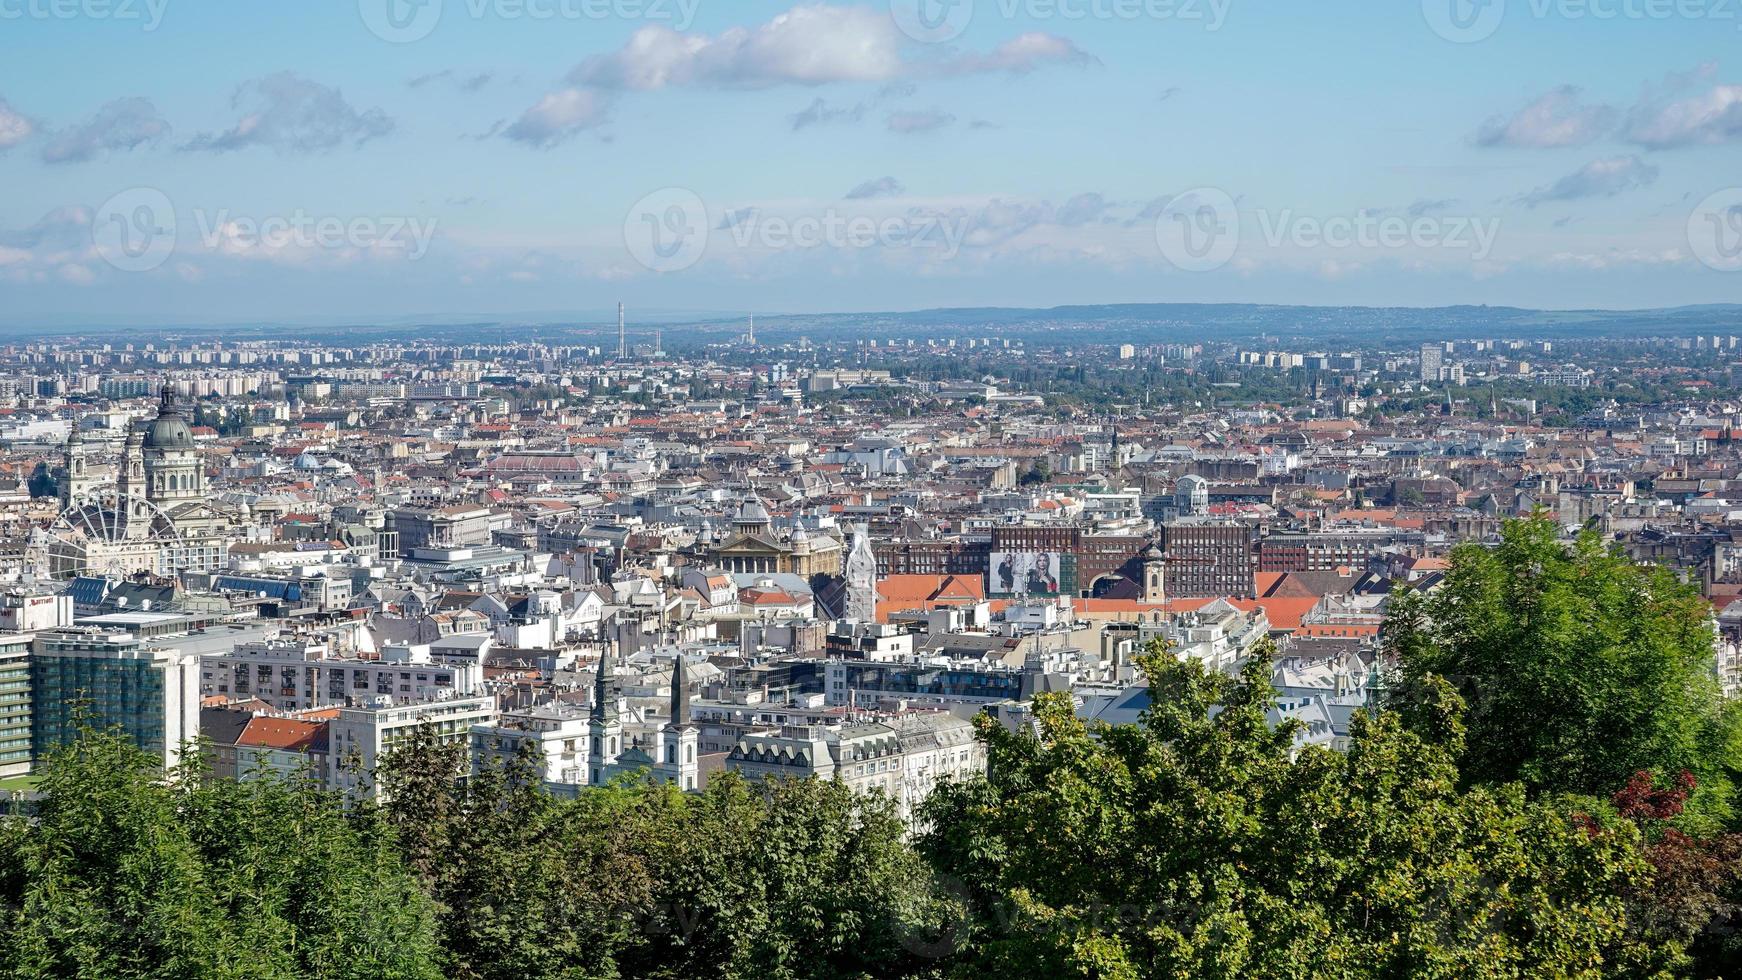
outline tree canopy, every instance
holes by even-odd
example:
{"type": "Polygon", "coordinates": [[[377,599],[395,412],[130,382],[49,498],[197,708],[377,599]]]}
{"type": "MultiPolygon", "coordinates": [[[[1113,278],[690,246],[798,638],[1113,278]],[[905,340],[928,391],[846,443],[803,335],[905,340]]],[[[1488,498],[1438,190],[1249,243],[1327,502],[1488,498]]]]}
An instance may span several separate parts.
{"type": "Polygon", "coordinates": [[[193,767],[164,777],[157,761],[116,733],[91,733],[55,753],[39,779],[43,796],[34,819],[8,818],[0,825],[0,972],[13,978],[328,978],[438,980],[442,977],[433,904],[403,866],[384,827],[370,817],[347,817],[330,795],[308,780],[209,781],[193,767]]]}
{"type": "Polygon", "coordinates": [[[1269,659],[1257,656],[1237,680],[1151,650],[1142,660],[1152,700],[1138,725],[1090,728],[1077,719],[1063,695],[1036,698],[1037,732],[1012,731],[981,721],[990,756],[990,779],[945,788],[928,801],[919,849],[956,889],[970,911],[958,929],[960,975],[1133,977],[1566,976],[1652,975],[1678,966],[1678,944],[1648,941],[1629,926],[1627,894],[1650,872],[1631,824],[1600,828],[1528,799],[1515,787],[1461,789],[1457,763],[1462,744],[1462,704],[1448,685],[1432,689],[1442,729],[1433,739],[1404,728],[1395,715],[1356,716],[1347,753],[1296,746],[1294,725],[1270,725],[1269,659]]]}
{"type": "Polygon", "coordinates": [[[1717,683],[1709,609],[1696,588],[1662,567],[1634,564],[1588,529],[1569,544],[1558,540],[1556,524],[1542,517],[1506,522],[1498,547],[1464,544],[1455,549],[1444,586],[1425,598],[1408,591],[1393,594],[1385,635],[1401,676],[1391,701],[1408,718],[1416,717],[1427,677],[1450,678],[1468,704],[1468,747],[1461,770],[1465,784],[1519,782],[1532,792],[1609,796],[1642,769],[1666,779],[1688,771],[1698,780],[1689,816],[1715,825],[1734,816],[1735,773],[1742,751],[1742,714],[1722,697],[1717,683]]]}

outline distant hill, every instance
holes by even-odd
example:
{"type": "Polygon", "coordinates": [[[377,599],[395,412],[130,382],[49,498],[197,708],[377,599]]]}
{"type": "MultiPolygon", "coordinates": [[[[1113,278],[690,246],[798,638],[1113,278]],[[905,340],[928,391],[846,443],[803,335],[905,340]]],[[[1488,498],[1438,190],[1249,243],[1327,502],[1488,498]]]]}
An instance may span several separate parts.
{"type": "MultiPolygon", "coordinates": [[[[1245,304],[1110,304],[1062,306],[1042,309],[985,307],[850,313],[757,315],[758,338],[774,343],[804,335],[817,342],[850,339],[894,340],[988,336],[1049,344],[1090,343],[1157,343],[1268,338],[1328,346],[1367,346],[1435,339],[1677,336],[1742,333],[1742,305],[1705,305],[1643,310],[1536,310],[1504,306],[1398,307],[1328,307],[1245,304]]],[[[132,341],[297,338],[318,342],[412,340],[497,343],[530,339],[615,342],[615,312],[591,311],[525,313],[502,317],[438,315],[373,320],[178,324],[150,318],[127,322],[111,317],[8,317],[0,325],[0,339],[17,340],[124,334],[132,341]]],[[[632,342],[644,342],[650,329],[661,329],[667,348],[724,340],[745,331],[745,313],[648,310],[631,315],[632,342]]]]}

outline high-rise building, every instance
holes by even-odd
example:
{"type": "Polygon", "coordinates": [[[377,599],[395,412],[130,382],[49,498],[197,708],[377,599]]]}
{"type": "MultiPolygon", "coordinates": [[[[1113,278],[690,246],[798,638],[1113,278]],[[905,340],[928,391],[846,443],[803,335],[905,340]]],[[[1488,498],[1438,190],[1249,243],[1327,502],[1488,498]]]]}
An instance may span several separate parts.
{"type": "Polygon", "coordinates": [[[1436,382],[1440,380],[1444,361],[1444,350],[1439,344],[1423,344],[1420,349],[1420,380],[1424,382],[1436,382]]]}
{"type": "Polygon", "coordinates": [[[0,779],[29,772],[32,755],[32,703],[29,655],[33,636],[26,633],[0,636],[0,779]]]}
{"type": "Polygon", "coordinates": [[[76,740],[81,724],[98,730],[115,728],[168,767],[178,764],[182,753],[199,735],[199,656],[176,649],[149,645],[130,633],[104,629],[74,628],[39,632],[32,643],[30,662],[33,724],[32,751],[38,760],[59,746],[76,740]]]}
{"type": "Polygon", "coordinates": [[[1245,524],[1204,519],[1186,519],[1161,525],[1160,546],[1166,556],[1164,593],[1171,598],[1205,597],[1247,597],[1253,594],[1255,587],[1251,531],[1245,524]]]}

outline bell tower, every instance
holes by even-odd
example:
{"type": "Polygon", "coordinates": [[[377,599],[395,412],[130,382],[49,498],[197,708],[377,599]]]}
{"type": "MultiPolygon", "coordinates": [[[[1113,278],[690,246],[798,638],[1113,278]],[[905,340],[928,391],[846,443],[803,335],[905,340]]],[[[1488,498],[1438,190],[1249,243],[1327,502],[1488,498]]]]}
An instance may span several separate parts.
{"type": "Polygon", "coordinates": [[[1161,604],[1166,601],[1165,588],[1165,556],[1152,544],[1142,552],[1142,583],[1143,601],[1147,604],[1161,604]]]}
{"type": "Polygon", "coordinates": [[[697,789],[699,767],[698,756],[699,732],[690,719],[686,657],[681,651],[676,654],[671,682],[670,717],[660,734],[659,756],[655,765],[655,774],[659,780],[671,783],[686,791],[697,789]]]}
{"type": "Polygon", "coordinates": [[[66,506],[85,492],[91,486],[85,444],[81,433],[75,423],[63,450],[63,465],[64,475],[58,490],[62,505],[66,506]]]}
{"type": "Polygon", "coordinates": [[[614,645],[607,645],[597,665],[593,699],[589,721],[588,784],[598,786],[606,782],[623,749],[620,695],[616,674],[616,657],[614,645]]]}

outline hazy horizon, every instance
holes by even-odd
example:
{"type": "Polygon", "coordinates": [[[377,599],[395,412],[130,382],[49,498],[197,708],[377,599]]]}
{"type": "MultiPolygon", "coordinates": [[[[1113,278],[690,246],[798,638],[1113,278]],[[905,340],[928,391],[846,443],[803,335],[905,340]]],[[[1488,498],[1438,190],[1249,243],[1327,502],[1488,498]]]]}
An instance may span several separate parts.
{"type": "Polygon", "coordinates": [[[15,0],[0,51],[0,306],[32,315],[229,320],[374,319],[615,308],[813,312],[1156,302],[1408,307],[1481,304],[1550,309],[1639,309],[1742,301],[1742,182],[1733,171],[1742,132],[1742,64],[1735,63],[1736,10],[1712,1],[1659,6],[1457,0],[1305,6],[1273,0],[870,0],[860,3],[669,0],[363,0],[310,10],[260,6],[187,7],[169,0],[15,0]]]}

